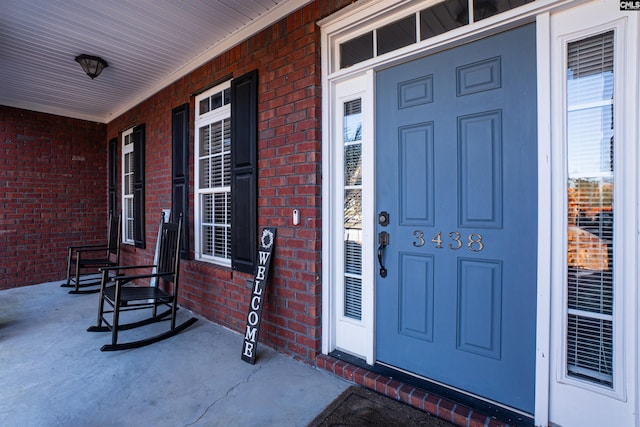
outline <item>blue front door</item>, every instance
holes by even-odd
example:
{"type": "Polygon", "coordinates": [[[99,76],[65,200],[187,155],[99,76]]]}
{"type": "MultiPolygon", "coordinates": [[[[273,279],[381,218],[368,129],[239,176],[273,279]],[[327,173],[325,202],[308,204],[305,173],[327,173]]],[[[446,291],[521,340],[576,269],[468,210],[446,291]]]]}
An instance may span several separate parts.
{"type": "Polygon", "coordinates": [[[386,270],[376,277],[376,357],[377,361],[532,414],[534,409],[537,225],[537,169],[535,28],[532,24],[378,72],[376,84],[376,212],[388,214],[388,225],[382,214],[376,232],[388,234],[388,246],[381,239],[380,260],[386,270]]]}

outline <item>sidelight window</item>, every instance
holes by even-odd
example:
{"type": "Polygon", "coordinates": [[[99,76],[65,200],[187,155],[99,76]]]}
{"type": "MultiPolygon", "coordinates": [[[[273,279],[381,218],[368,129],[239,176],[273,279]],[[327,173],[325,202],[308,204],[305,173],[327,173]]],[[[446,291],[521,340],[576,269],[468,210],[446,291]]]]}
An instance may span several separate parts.
{"type": "Polygon", "coordinates": [[[567,164],[568,175],[567,190],[568,213],[567,260],[567,375],[610,387],[613,387],[614,357],[614,199],[614,33],[608,32],[568,44],[567,57],[567,137],[568,141],[567,164]]]}
{"type": "Polygon", "coordinates": [[[344,316],[360,320],[362,315],[362,108],[360,99],[344,102],[343,127],[344,161],[345,180],[344,185],[344,238],[345,250],[344,271],[345,277],[344,316]]]}

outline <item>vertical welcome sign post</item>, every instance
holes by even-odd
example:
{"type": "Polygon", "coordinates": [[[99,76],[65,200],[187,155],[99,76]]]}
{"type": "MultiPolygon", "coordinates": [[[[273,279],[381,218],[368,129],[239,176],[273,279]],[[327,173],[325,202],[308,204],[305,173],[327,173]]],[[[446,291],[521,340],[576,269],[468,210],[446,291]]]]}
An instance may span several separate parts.
{"type": "Polygon", "coordinates": [[[265,290],[268,279],[273,249],[275,241],[276,228],[264,228],[261,235],[260,244],[258,252],[258,262],[254,279],[251,296],[243,345],[241,359],[251,364],[255,364],[257,343],[265,294],[265,290]]]}

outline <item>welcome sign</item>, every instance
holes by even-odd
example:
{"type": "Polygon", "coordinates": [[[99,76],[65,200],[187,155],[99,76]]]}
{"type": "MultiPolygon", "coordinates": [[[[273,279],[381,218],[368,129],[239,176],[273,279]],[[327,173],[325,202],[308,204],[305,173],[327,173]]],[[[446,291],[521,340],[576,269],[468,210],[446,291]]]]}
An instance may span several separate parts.
{"type": "Polygon", "coordinates": [[[258,254],[258,263],[255,274],[249,308],[241,358],[248,363],[255,364],[257,342],[260,325],[267,280],[268,280],[269,270],[275,240],[276,228],[264,228],[262,232],[258,254]]]}

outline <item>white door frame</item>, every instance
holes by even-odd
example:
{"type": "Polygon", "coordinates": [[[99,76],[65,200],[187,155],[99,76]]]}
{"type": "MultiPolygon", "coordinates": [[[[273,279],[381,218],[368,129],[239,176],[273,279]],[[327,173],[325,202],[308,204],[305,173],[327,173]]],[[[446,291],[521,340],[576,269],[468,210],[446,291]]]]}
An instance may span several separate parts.
{"type": "MultiPolygon", "coordinates": [[[[322,352],[327,354],[336,349],[336,330],[339,326],[337,284],[341,280],[341,252],[337,249],[343,245],[341,232],[342,226],[341,182],[343,175],[340,151],[344,147],[335,141],[339,115],[336,93],[345,90],[350,80],[367,86],[365,91],[370,101],[374,99],[375,70],[432,53],[534,21],[537,29],[538,121],[538,264],[535,424],[542,427],[550,424],[550,389],[555,378],[552,368],[552,340],[559,326],[552,322],[553,283],[563,283],[565,279],[557,271],[557,261],[566,259],[566,248],[552,247],[553,236],[558,234],[558,212],[564,210],[553,190],[558,184],[559,166],[555,157],[553,126],[558,125],[553,120],[551,106],[557,96],[552,91],[552,47],[557,41],[552,39],[552,21],[555,13],[590,3],[606,3],[610,7],[615,1],[570,1],[539,0],[516,9],[452,31],[344,69],[339,69],[339,46],[341,42],[436,3],[432,1],[419,2],[406,0],[364,0],[356,3],[319,22],[322,32],[323,136],[323,318],[322,352]]],[[[362,203],[370,222],[365,224],[364,234],[370,236],[370,242],[363,252],[363,269],[372,280],[363,296],[363,341],[359,345],[365,350],[352,350],[353,354],[363,358],[369,365],[375,363],[374,298],[373,283],[377,264],[373,242],[375,213],[374,183],[362,182],[369,194],[369,203],[362,203]]],[[[628,383],[638,388],[638,362],[639,344],[637,338],[627,342],[627,350],[633,346],[625,363],[632,365],[633,376],[628,383]]],[[[625,309],[637,326],[640,296],[634,289],[625,309]]],[[[362,159],[370,164],[364,166],[365,174],[374,181],[374,149],[362,159]]],[[[634,175],[637,183],[637,151],[625,163],[630,180],[634,175]]],[[[631,69],[636,71],[631,93],[638,94],[637,75],[637,49],[631,69]]],[[[637,285],[637,274],[634,262],[634,267],[627,267],[625,274],[637,285]]],[[[637,44],[638,13],[629,15],[628,20],[635,20],[633,46],[637,44]]],[[[636,119],[630,137],[634,135],[637,142],[638,106],[632,105],[636,119]]],[[[632,215],[628,228],[638,232],[638,215],[632,215]]],[[[638,238],[628,245],[634,255],[638,255],[638,238]]],[[[373,135],[373,115],[370,123],[365,123],[365,128],[373,135]]],[[[633,407],[638,408],[638,393],[632,393],[633,407]]],[[[636,184],[632,198],[635,202],[640,199],[636,184]]],[[[635,213],[638,206],[624,206],[635,213]]]]}

